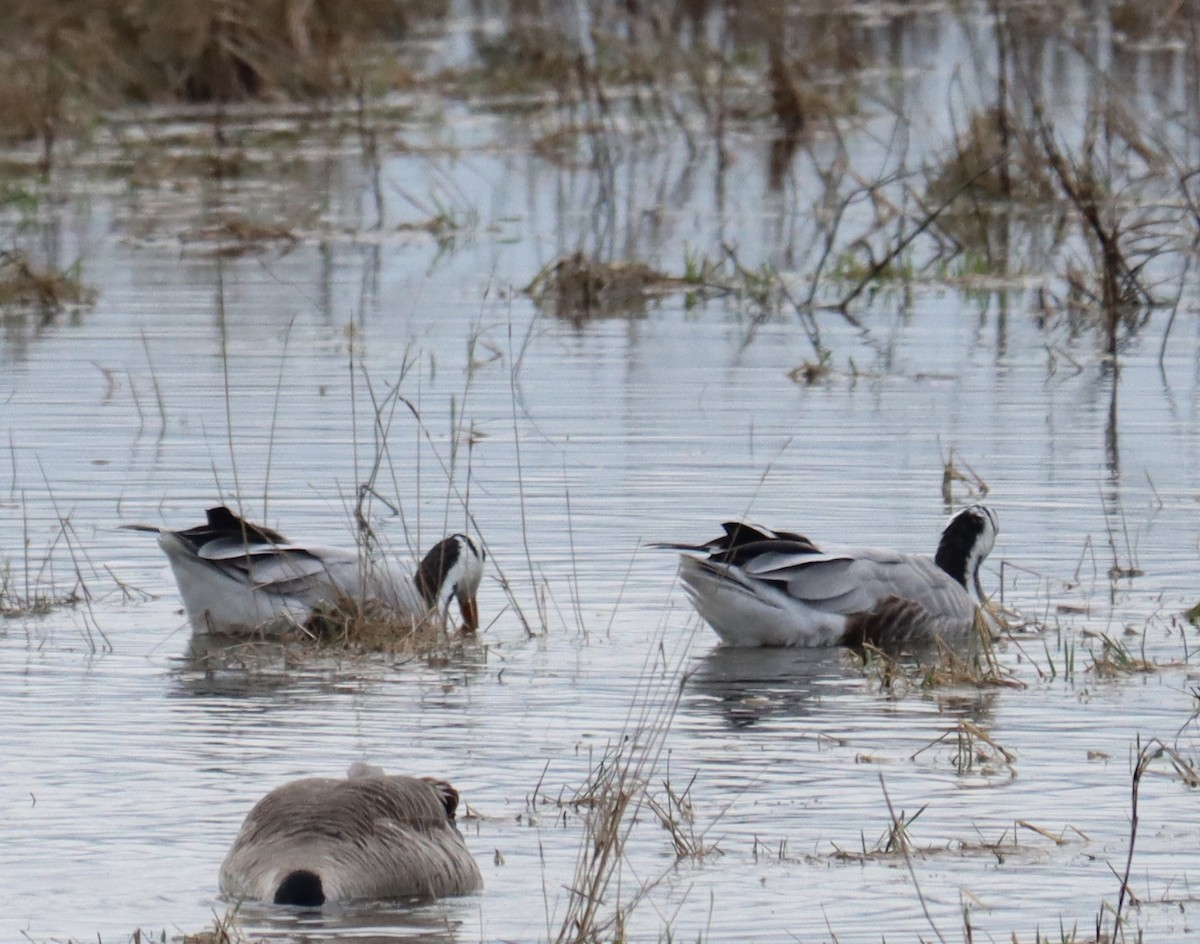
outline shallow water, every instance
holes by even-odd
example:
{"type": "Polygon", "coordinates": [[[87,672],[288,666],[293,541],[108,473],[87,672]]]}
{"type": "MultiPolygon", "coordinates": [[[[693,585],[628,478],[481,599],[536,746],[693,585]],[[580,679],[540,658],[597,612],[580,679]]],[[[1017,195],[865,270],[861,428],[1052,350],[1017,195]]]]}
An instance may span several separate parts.
{"type": "MultiPolygon", "coordinates": [[[[813,352],[792,318],[752,322],[733,300],[665,296],[638,315],[574,323],[537,312],[520,290],[545,262],[591,238],[596,181],[504,150],[509,119],[471,108],[454,130],[465,153],[398,151],[382,163],[387,225],[374,230],[368,172],[334,145],[271,177],[128,189],[83,166],[54,181],[62,196],[38,223],[49,256],[81,260],[100,297],[94,311],[44,327],[12,321],[1,344],[0,555],[19,594],[86,586],[87,603],[0,623],[0,811],[1,939],[125,941],[134,929],[194,933],[228,908],[216,895],[217,868],[246,810],[269,787],[296,776],[341,773],[356,759],[453,781],[470,811],[460,825],[485,874],[483,894],[424,906],[358,906],[311,915],[247,905],[240,918],[252,936],[282,940],[544,940],[557,934],[583,831],[572,798],[604,751],[683,687],[651,793],[686,792],[705,856],[676,860],[668,834],[643,807],[628,840],[619,901],[654,883],[629,920],[630,939],[841,940],[964,938],[964,908],[978,940],[1092,929],[1102,906],[1114,907],[1130,841],[1130,775],[1139,745],[1157,738],[1193,764],[1198,750],[1194,659],[1200,633],[1179,615],[1196,602],[1200,323],[1181,312],[1158,364],[1165,315],[1125,341],[1116,373],[1091,334],[1038,326],[1026,293],[960,293],[934,285],[882,292],[859,312],[866,335],[833,313],[818,316],[834,371],[813,387],[788,377],[813,352]],[[1023,687],[883,690],[842,652],[723,652],[674,584],[674,557],[642,543],[707,538],[721,520],[742,515],[824,539],[932,551],[944,519],[941,472],[950,449],[983,477],[1002,529],[984,584],[1040,627],[1000,643],[999,659],[1023,687]],[[191,661],[177,593],[153,540],[120,524],[190,525],[221,499],[297,538],[348,544],[353,498],[377,454],[373,426],[381,402],[388,435],[377,490],[373,519],[385,541],[410,558],[451,528],[477,527],[491,552],[480,640],[438,658],[283,658],[275,652],[211,672],[191,661]],[[320,221],[292,243],[221,258],[197,234],[227,207],[267,216],[304,203],[320,221]],[[448,243],[393,227],[418,216],[406,194],[447,193],[478,217],[448,243]],[[1092,633],[1120,639],[1156,671],[1100,673],[1092,633]],[[1007,751],[958,770],[954,752],[960,721],[976,725],[1007,751]],[[912,857],[870,854],[893,822],[888,807],[911,822],[912,857]],[[1142,574],[1109,578],[1113,562],[1142,574]]],[[[766,187],[760,151],[741,157],[720,212],[703,186],[712,158],[633,150],[621,160],[624,240],[670,268],[714,232],[735,233],[743,250],[785,255],[797,239],[790,210],[766,187]],[[668,184],[673,187],[657,230],[640,214],[668,184]]],[[[1195,798],[1162,757],[1141,782],[1129,918],[1154,942],[1194,937],[1195,798]]],[[[444,146],[444,128],[417,123],[405,134],[444,146]]],[[[922,42],[956,43],[952,27],[922,42]]]]}

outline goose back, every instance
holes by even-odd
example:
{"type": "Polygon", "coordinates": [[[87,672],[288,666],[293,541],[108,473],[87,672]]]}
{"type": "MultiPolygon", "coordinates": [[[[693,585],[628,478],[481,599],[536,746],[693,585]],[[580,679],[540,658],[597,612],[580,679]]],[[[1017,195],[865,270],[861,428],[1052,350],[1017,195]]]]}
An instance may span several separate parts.
{"type": "Polygon", "coordinates": [[[432,779],[383,774],[372,768],[363,774],[354,770],[348,779],[309,778],[282,785],[260,800],[249,813],[219,872],[222,893],[234,899],[248,898],[280,904],[319,905],[327,901],[439,897],[471,893],[482,886],[482,876],[454,822],[459,795],[449,783],[432,779]]]}
{"type": "Polygon", "coordinates": [[[168,558],[194,634],[275,634],[306,621],[316,609],[349,601],[379,603],[399,616],[416,622],[440,611],[441,597],[457,596],[469,629],[479,625],[475,596],[481,578],[483,553],[467,536],[457,534],[438,543],[422,563],[416,578],[388,558],[373,558],[360,549],[296,544],[275,530],[250,523],[223,506],[208,509],[205,524],[178,532],[140,524],[128,527],[157,532],[160,546],[168,558]]]}
{"type": "Polygon", "coordinates": [[[897,645],[938,637],[949,639],[966,637],[974,627],[979,566],[993,546],[996,531],[994,514],[981,506],[973,506],[953,518],[944,531],[937,558],[870,547],[821,548],[803,534],[770,530],[737,522],[725,522],[722,536],[699,545],[676,544],[658,545],[682,550],[681,579],[692,604],[726,644],[738,646],[811,646],[876,644],[897,645]]]}

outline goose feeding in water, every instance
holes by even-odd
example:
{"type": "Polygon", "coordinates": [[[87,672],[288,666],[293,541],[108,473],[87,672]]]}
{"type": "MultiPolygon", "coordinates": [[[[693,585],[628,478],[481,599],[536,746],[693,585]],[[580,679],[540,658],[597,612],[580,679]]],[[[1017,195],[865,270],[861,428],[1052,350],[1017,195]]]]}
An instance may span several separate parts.
{"type": "Polygon", "coordinates": [[[370,560],[360,548],[328,547],[293,543],[276,531],[246,521],[224,506],[208,509],[206,524],[177,532],[150,525],[130,525],[125,527],[159,533],[158,541],[169,561],[194,633],[239,635],[259,632],[271,634],[305,622],[320,608],[342,603],[382,605],[396,615],[417,622],[429,616],[446,618],[451,598],[457,599],[466,631],[475,632],[479,625],[476,595],[482,576],[483,550],[468,536],[457,533],[440,541],[428,552],[413,576],[400,572],[390,562],[370,560]]]}
{"type": "Polygon", "coordinates": [[[313,907],[329,902],[439,897],[472,893],[482,887],[482,875],[454,822],[459,796],[451,784],[437,779],[387,775],[377,767],[355,762],[346,779],[310,778],[290,782],[271,791],[251,809],[220,869],[220,891],[231,899],[313,907]]]}
{"type": "Polygon", "coordinates": [[[728,646],[809,646],[872,644],[886,646],[968,638],[983,596],[979,581],[979,567],[993,547],[997,531],[996,516],[983,505],[974,505],[953,516],[943,532],[934,557],[874,548],[820,547],[802,534],[770,530],[736,522],[723,523],[724,534],[701,545],[657,544],[681,551],[680,577],[693,606],[728,646]]]}

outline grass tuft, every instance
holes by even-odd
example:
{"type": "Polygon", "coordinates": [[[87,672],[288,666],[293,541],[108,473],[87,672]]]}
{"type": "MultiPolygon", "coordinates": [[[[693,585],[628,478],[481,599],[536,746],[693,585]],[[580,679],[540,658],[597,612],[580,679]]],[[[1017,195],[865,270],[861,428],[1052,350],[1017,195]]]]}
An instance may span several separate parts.
{"type": "Polygon", "coordinates": [[[893,696],[900,696],[913,689],[930,690],[952,687],[1002,688],[1024,688],[1024,684],[999,662],[984,616],[977,612],[975,640],[965,647],[951,646],[939,638],[930,645],[903,652],[886,651],[869,643],[854,652],[868,681],[877,688],[893,696]]]}
{"type": "MultiPolygon", "coordinates": [[[[186,933],[178,940],[183,944],[251,944],[251,940],[239,924],[237,908],[231,908],[222,916],[214,914],[212,928],[193,933],[186,933]]],[[[143,941],[155,940],[144,936],[144,932],[138,931],[133,937],[134,944],[139,944],[143,941]]]]}
{"type": "Polygon", "coordinates": [[[25,253],[19,250],[0,252],[0,306],[23,306],[36,308],[44,312],[56,313],[68,307],[87,307],[94,303],[97,293],[82,282],[79,264],[59,272],[42,269],[33,263],[25,253]]]}
{"type": "Polygon", "coordinates": [[[602,316],[640,314],[650,293],[675,281],[641,262],[619,263],[606,263],[579,252],[551,263],[540,271],[525,289],[539,307],[554,314],[580,323],[589,318],[602,316]]]}
{"type": "Polygon", "coordinates": [[[343,600],[317,608],[300,628],[301,638],[314,642],[322,647],[368,652],[402,653],[428,655],[442,652],[473,638],[472,634],[454,632],[433,615],[415,621],[378,601],[343,600]]]}

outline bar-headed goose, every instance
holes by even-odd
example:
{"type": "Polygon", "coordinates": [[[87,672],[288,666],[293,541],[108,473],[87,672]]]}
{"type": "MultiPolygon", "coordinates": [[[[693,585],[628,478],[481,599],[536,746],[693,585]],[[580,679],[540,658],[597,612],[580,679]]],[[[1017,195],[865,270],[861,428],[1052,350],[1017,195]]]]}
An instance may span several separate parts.
{"type": "Polygon", "coordinates": [[[436,779],[386,775],[379,768],[356,762],[345,779],[309,778],[287,783],[270,792],[251,809],[220,869],[220,891],[231,899],[313,907],[329,902],[439,897],[472,893],[482,887],[482,876],[454,822],[459,795],[450,784],[436,779]]]}
{"type": "Polygon", "coordinates": [[[983,598],[979,582],[979,567],[993,546],[997,531],[996,518],[988,508],[975,504],[956,515],[945,527],[935,557],[871,548],[822,548],[803,535],[727,521],[723,535],[700,545],[660,544],[683,552],[680,572],[684,587],[696,609],[728,646],[755,646],[898,645],[910,642],[965,639],[973,628],[977,605],[983,598]]]}
{"type": "Polygon", "coordinates": [[[208,509],[206,524],[177,532],[149,525],[127,525],[133,529],[159,533],[159,545],[168,556],[194,634],[273,634],[305,621],[320,607],[345,603],[383,605],[391,614],[417,622],[429,616],[446,618],[451,598],[458,601],[465,631],[475,632],[479,624],[476,596],[482,575],[483,551],[471,538],[459,533],[443,539],[430,550],[411,577],[390,561],[369,559],[360,548],[328,547],[293,543],[276,531],[245,521],[224,506],[208,509]]]}

